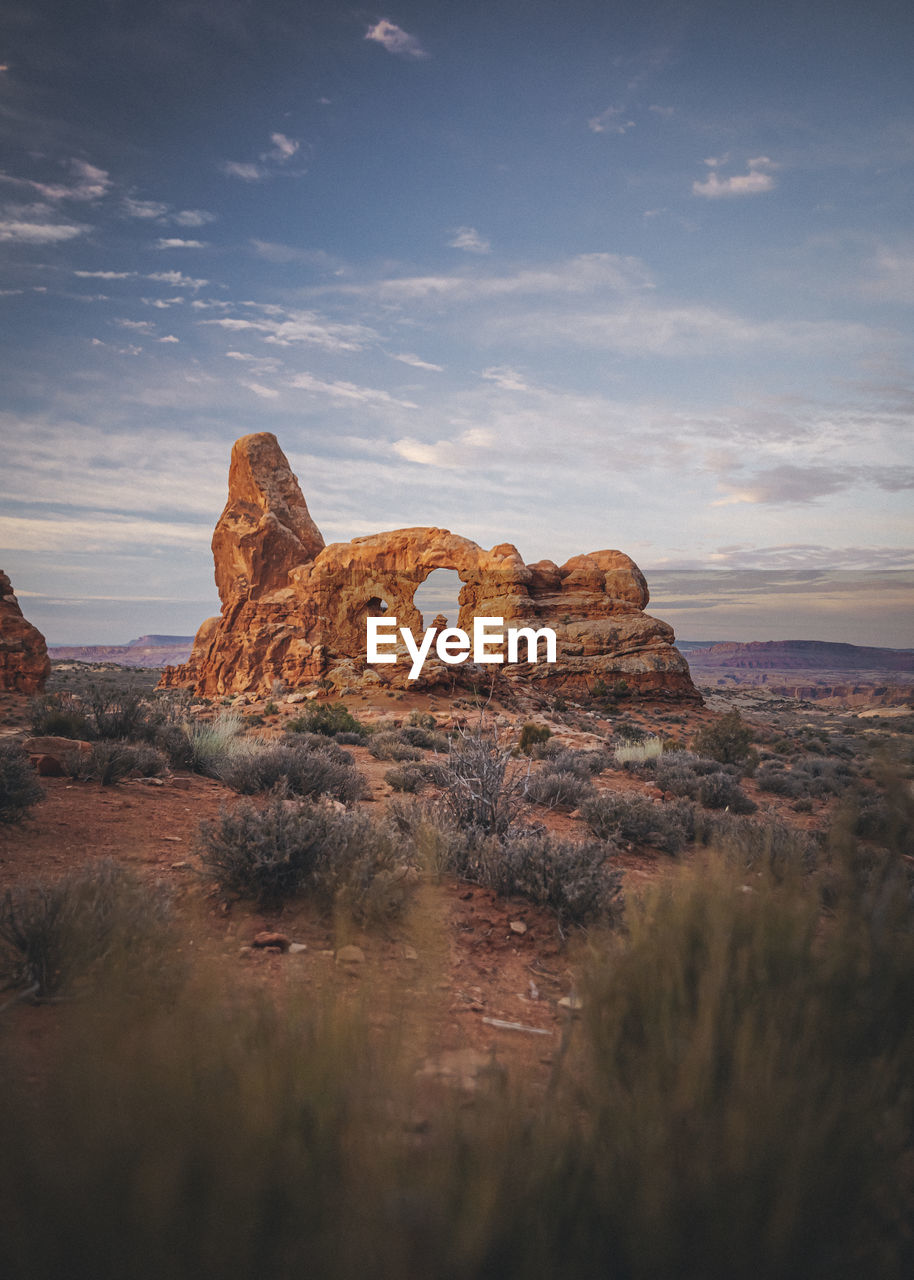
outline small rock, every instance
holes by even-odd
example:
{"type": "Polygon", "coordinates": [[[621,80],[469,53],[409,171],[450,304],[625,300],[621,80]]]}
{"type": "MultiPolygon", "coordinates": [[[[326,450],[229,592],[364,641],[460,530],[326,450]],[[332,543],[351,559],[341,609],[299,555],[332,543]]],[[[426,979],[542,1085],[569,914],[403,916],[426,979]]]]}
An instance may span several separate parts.
{"type": "Polygon", "coordinates": [[[160,777],[141,777],[138,781],[143,785],[157,787],[163,787],[165,783],[164,779],[160,777]]]}
{"type": "Polygon", "coordinates": [[[418,951],[412,946],[408,944],[404,944],[402,952],[403,958],[410,961],[417,961],[419,957],[418,951]]]}
{"type": "Polygon", "coordinates": [[[239,958],[247,959],[253,954],[253,947],[245,945],[240,947],[238,953],[239,958]]]}
{"type": "Polygon", "coordinates": [[[517,920],[513,920],[509,922],[509,927],[512,932],[519,935],[523,935],[527,933],[528,929],[527,925],[523,921],[517,920]]]}
{"type": "Polygon", "coordinates": [[[176,861],[170,864],[172,869],[185,869],[189,868],[191,864],[186,860],[179,860],[181,861],[176,861]]]}
{"type": "Polygon", "coordinates": [[[364,951],[359,947],[355,945],[346,945],[336,951],[335,955],[336,963],[344,965],[360,965],[366,962],[366,957],[364,951]]]}
{"type": "Polygon", "coordinates": [[[287,695],[284,700],[286,704],[294,705],[302,702],[306,700],[309,695],[303,691],[297,691],[287,695]]]}
{"type": "Polygon", "coordinates": [[[579,1012],[583,1007],[583,1001],[575,994],[573,993],[568,996],[560,998],[557,1002],[558,1006],[573,1012],[579,1012]]]}
{"type": "Polygon", "coordinates": [[[290,940],[287,935],[276,931],[265,931],[258,932],[252,941],[252,946],[256,948],[277,948],[283,952],[288,950],[290,946],[290,940]]]}
{"type": "Polygon", "coordinates": [[[307,951],[308,949],[306,944],[295,942],[291,942],[288,948],[289,954],[300,954],[307,951]]]}

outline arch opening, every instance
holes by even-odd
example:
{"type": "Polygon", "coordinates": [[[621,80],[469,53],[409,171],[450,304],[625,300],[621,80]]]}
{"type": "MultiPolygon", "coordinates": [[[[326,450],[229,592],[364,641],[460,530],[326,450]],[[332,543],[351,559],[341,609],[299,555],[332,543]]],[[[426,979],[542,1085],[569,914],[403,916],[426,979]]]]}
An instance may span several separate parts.
{"type": "Polygon", "coordinates": [[[432,570],[415,591],[413,597],[414,606],[422,616],[423,626],[426,629],[435,624],[436,618],[443,617],[448,627],[457,627],[460,611],[460,595],[463,585],[463,581],[456,569],[446,568],[437,568],[432,570]]]}

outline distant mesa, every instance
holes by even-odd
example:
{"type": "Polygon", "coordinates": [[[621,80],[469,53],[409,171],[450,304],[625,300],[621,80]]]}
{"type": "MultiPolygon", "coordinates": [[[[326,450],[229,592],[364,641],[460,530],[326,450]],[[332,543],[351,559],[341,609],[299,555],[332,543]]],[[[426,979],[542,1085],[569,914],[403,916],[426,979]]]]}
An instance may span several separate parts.
{"type": "Polygon", "coordinates": [[[548,559],[527,566],[512,543],[502,543],[487,551],[466,538],[437,527],[405,528],[326,545],[274,434],[258,433],[241,437],[232,448],[227,502],[212,538],[216,582],[222,603],[221,615],[202,624],[187,662],[166,668],[159,687],[186,687],[203,696],[268,691],[277,679],[292,687],[327,679],[337,690],[384,685],[407,687],[408,662],[372,667],[366,663],[366,618],[384,613],[421,637],[424,620],[413,599],[417,588],[436,569],[455,569],[462,583],[457,626],[471,632],[474,616],[503,617],[506,627],[552,627],[557,637],[559,662],[479,668],[447,666],[436,658],[426,661],[420,683],[425,687],[499,673],[552,692],[623,686],[635,694],[700,701],[684,657],[675,649],[673,629],[643,612],[650,596],[643,575],[631,559],[620,551],[603,550],[573,557],[560,567],[548,559]]]}
{"type": "Polygon", "coordinates": [[[914,650],[902,650],[820,641],[793,640],[740,643],[722,642],[690,652],[689,661],[692,666],[722,668],[765,669],[782,671],[795,670],[881,671],[914,672],[914,650]]]}
{"type": "Polygon", "coordinates": [[[0,570],[0,690],[32,694],[41,691],[50,672],[50,662],[44,637],[23,615],[8,576],[0,570]]]}
{"type": "Polygon", "coordinates": [[[194,636],[148,635],[131,641],[124,645],[50,646],[48,651],[52,661],[77,661],[89,663],[112,663],[129,667],[158,668],[186,662],[192,650],[194,636]]]}

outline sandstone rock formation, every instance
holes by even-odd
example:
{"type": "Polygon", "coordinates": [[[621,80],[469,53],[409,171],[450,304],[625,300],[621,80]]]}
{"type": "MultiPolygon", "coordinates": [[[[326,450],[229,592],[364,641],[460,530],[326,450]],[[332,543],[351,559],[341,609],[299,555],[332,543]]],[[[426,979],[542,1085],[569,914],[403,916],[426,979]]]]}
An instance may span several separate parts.
{"type": "MultiPolygon", "coordinates": [[[[366,664],[366,617],[385,613],[421,637],[424,621],[414,602],[415,589],[437,568],[456,570],[462,582],[458,626],[469,632],[475,616],[502,617],[506,627],[550,627],[557,632],[559,662],[514,664],[483,669],[555,691],[614,687],[623,681],[632,692],[698,700],[686,662],[673,646],[673,629],[643,612],[649,597],[646,581],[637,566],[622,552],[606,550],[575,556],[561,566],[545,560],[526,566],[514,545],[502,543],[487,551],[467,539],[438,528],[407,528],[326,546],[274,435],[259,433],[240,438],[232,449],[228,501],[212,537],[216,576],[223,612],[201,625],[188,663],[165,669],[160,687],[187,687],[202,695],[268,691],[275,679],[293,687],[328,678],[338,689],[373,684],[407,685],[408,661],[376,667],[366,664]]],[[[424,686],[479,676],[481,668],[448,666],[430,657],[420,677],[424,686]]]]}
{"type": "Polygon", "coordinates": [[[50,662],[44,637],[23,616],[8,576],[0,570],[0,690],[28,693],[40,692],[50,672],[50,662]]]}

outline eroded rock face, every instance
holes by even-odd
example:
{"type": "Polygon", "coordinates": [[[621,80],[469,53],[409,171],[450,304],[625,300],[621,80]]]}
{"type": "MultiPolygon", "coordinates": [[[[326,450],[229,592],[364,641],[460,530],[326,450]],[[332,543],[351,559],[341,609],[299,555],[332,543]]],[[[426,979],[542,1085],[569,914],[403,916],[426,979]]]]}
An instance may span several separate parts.
{"type": "Polygon", "coordinates": [[[8,576],[0,570],[0,690],[13,691],[30,694],[40,692],[50,672],[50,663],[44,636],[24,618],[8,576]]]}
{"type": "MultiPolygon", "coordinates": [[[[650,596],[644,577],[628,556],[608,549],[575,556],[559,567],[549,560],[526,565],[513,544],[500,544],[487,551],[468,539],[439,528],[406,528],[325,546],[286,459],[273,435],[261,433],[243,437],[233,446],[228,501],[213,535],[213,553],[223,613],[200,626],[189,662],[165,670],[161,687],[187,687],[202,695],[267,691],[278,678],[292,687],[327,678],[340,688],[381,683],[406,687],[409,662],[372,667],[366,664],[366,617],[385,613],[420,637],[425,623],[413,600],[416,589],[436,568],[456,570],[462,582],[458,626],[470,633],[475,616],[502,617],[506,627],[551,627],[557,634],[559,661],[485,668],[553,690],[593,688],[598,680],[611,688],[623,680],[633,692],[697,700],[686,662],[673,646],[673,629],[643,612],[650,596]]],[[[423,668],[421,684],[449,683],[470,671],[429,658],[423,668]]]]}

